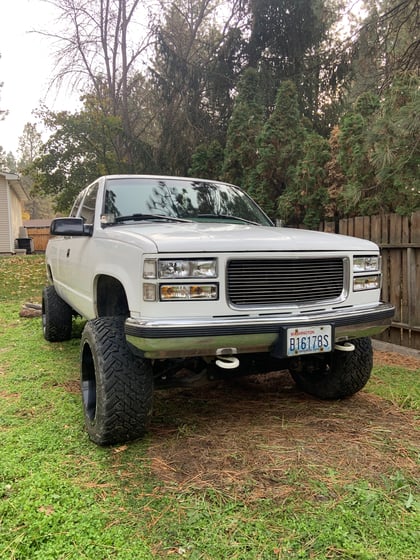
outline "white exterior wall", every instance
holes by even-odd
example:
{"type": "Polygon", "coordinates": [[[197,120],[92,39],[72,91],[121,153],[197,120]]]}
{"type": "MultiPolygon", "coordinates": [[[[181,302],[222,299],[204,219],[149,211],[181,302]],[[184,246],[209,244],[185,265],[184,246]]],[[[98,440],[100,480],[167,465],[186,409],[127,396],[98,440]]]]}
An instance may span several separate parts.
{"type": "Polygon", "coordinates": [[[9,186],[9,198],[10,220],[11,243],[14,252],[15,244],[15,240],[20,237],[19,232],[20,226],[21,228],[23,224],[22,215],[22,205],[21,201],[14,190],[13,186],[9,186]]]}
{"type": "Polygon", "coordinates": [[[6,173],[0,172],[0,253],[15,253],[15,241],[19,236],[19,232],[20,228],[23,224],[22,217],[22,201],[27,200],[28,196],[21,183],[18,175],[10,173],[6,173]]]}
{"type": "Polygon", "coordinates": [[[5,177],[0,174],[0,253],[9,253],[14,251],[14,241],[11,236],[9,193],[9,186],[5,177]]]}

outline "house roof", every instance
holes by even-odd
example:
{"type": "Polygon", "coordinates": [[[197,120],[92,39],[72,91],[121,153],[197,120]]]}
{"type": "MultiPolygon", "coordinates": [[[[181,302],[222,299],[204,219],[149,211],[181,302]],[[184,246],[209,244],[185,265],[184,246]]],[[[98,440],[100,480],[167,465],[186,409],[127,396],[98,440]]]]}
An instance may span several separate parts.
{"type": "Polygon", "coordinates": [[[0,170],[0,176],[5,178],[8,183],[10,183],[13,189],[18,197],[21,201],[26,201],[30,199],[30,197],[28,193],[23,185],[21,181],[20,176],[14,173],[2,172],[0,170]]]}

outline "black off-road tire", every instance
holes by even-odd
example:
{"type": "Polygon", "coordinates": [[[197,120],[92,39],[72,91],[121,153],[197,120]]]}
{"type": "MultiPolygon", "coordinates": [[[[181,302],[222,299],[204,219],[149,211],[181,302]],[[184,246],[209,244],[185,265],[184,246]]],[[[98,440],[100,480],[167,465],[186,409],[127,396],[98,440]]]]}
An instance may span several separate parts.
{"type": "Polygon", "coordinates": [[[53,285],[51,285],[44,288],[42,296],[42,316],[43,334],[45,339],[50,342],[59,342],[69,340],[72,334],[72,319],[73,313],[72,309],[57,293],[53,285]]]}
{"type": "Polygon", "coordinates": [[[370,338],[360,338],[349,341],[356,348],[351,352],[336,350],[332,353],[331,365],[323,371],[290,370],[291,375],[299,388],[305,392],[322,399],[338,399],[352,396],[363,388],[369,380],[373,364],[373,354],[371,340],[370,338]]]}
{"type": "Polygon", "coordinates": [[[93,320],[87,322],[82,334],[80,359],[82,399],[86,426],[90,439],[98,445],[107,445],[126,442],[143,436],[149,425],[152,413],[153,393],[153,375],[151,362],[135,356],[130,350],[125,340],[124,327],[124,320],[120,318],[106,317],[93,320]]]}

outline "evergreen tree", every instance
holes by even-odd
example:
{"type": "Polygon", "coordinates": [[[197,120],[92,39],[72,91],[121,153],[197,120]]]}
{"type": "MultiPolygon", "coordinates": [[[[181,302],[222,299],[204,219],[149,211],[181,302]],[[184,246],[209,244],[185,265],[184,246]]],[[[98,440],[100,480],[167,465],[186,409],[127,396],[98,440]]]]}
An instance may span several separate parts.
{"type": "Polygon", "coordinates": [[[374,169],[376,181],[380,187],[380,207],[388,211],[394,211],[401,214],[408,214],[420,208],[420,80],[418,76],[407,73],[395,79],[382,103],[372,127],[368,134],[369,154],[370,161],[374,169]]]}
{"type": "Polygon", "coordinates": [[[277,208],[277,199],[283,194],[287,187],[293,180],[298,162],[302,154],[302,146],[304,135],[304,129],[298,103],[296,87],[293,82],[287,81],[280,86],[277,95],[274,110],[265,123],[257,139],[258,160],[256,166],[251,175],[251,182],[248,190],[270,217],[274,218],[278,215],[277,208]]]}
{"type": "Polygon", "coordinates": [[[369,152],[368,133],[375,119],[375,114],[379,107],[379,98],[371,93],[365,93],[357,101],[353,109],[343,116],[340,123],[338,161],[343,171],[344,177],[344,182],[342,190],[339,196],[339,202],[342,206],[344,215],[349,216],[354,216],[360,213],[365,214],[375,213],[380,207],[381,192],[375,174],[373,167],[369,159],[369,152]]]}
{"type": "Polygon", "coordinates": [[[156,105],[156,121],[159,137],[156,149],[156,163],[161,171],[176,174],[185,174],[191,162],[191,156],[198,145],[209,142],[216,139],[223,142],[224,126],[227,120],[228,92],[231,85],[229,76],[219,72],[234,72],[234,63],[229,60],[229,53],[234,47],[235,41],[233,35],[226,42],[216,23],[215,15],[218,4],[217,0],[180,0],[162,4],[162,20],[156,27],[156,55],[150,68],[154,88],[153,92],[156,105]],[[228,89],[221,93],[221,83],[228,89]],[[221,135],[218,129],[222,122],[221,135]]]}
{"type": "Polygon", "coordinates": [[[260,70],[263,87],[264,101],[267,106],[272,106],[279,87],[284,80],[293,80],[299,92],[298,98],[299,108],[303,114],[317,123],[326,118],[328,111],[326,107],[323,111],[322,106],[329,106],[341,81],[339,74],[342,68],[330,54],[333,42],[332,26],[339,17],[341,0],[246,0],[249,16],[248,30],[249,38],[245,39],[244,53],[248,60],[248,64],[260,70]]]}
{"type": "Polygon", "coordinates": [[[392,84],[395,77],[404,72],[413,73],[418,72],[420,57],[420,44],[418,39],[419,17],[419,0],[370,0],[365,3],[368,14],[361,26],[357,40],[354,44],[353,63],[353,80],[352,89],[359,95],[364,92],[373,91],[384,91],[392,84]]]}
{"type": "Polygon", "coordinates": [[[3,171],[5,167],[6,158],[6,154],[2,146],[0,146],[0,171],[3,171]]]}
{"type": "Polygon", "coordinates": [[[326,210],[329,200],[329,194],[326,181],[327,173],[326,166],[331,157],[328,141],[314,132],[306,132],[302,148],[302,157],[297,163],[293,180],[288,183],[284,193],[278,200],[278,216],[290,224],[298,225],[302,224],[309,229],[317,229],[321,221],[325,218],[326,210]]]}
{"type": "Polygon", "coordinates": [[[329,146],[330,157],[325,167],[326,174],[326,178],[325,178],[328,191],[328,201],[325,208],[325,215],[326,219],[333,218],[336,224],[340,218],[343,217],[343,209],[339,203],[339,197],[342,191],[345,180],[343,170],[339,162],[339,138],[340,130],[338,126],[335,126],[331,132],[328,142],[329,146]]]}
{"type": "Polygon", "coordinates": [[[34,189],[34,183],[30,171],[32,165],[34,161],[40,154],[42,147],[42,138],[35,124],[30,123],[26,123],[24,127],[23,132],[19,139],[18,152],[19,158],[17,164],[17,169],[21,176],[21,180],[26,190],[30,195],[30,200],[25,203],[25,210],[27,215],[32,219],[50,218],[54,215],[53,204],[53,200],[51,196],[46,196],[36,192],[34,189]]]}
{"type": "Polygon", "coordinates": [[[220,179],[222,174],[222,169],[224,156],[224,152],[223,148],[217,140],[212,141],[209,145],[203,144],[199,146],[192,156],[192,162],[188,174],[193,177],[212,179],[220,179]]]}
{"type": "Polygon", "coordinates": [[[261,98],[261,90],[258,72],[252,68],[248,68],[244,73],[238,85],[238,92],[227,133],[224,163],[223,168],[223,178],[229,182],[240,185],[246,188],[250,186],[250,173],[255,168],[257,161],[257,138],[261,131],[264,121],[264,109],[261,98]]]}

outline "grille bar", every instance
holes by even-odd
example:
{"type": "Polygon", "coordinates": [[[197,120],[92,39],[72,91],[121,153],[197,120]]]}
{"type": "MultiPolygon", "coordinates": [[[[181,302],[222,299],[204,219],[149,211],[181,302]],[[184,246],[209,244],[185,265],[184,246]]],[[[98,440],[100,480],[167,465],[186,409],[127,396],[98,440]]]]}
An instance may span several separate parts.
{"type": "Polygon", "coordinates": [[[304,258],[306,259],[259,259],[230,260],[227,269],[227,281],[228,299],[233,305],[250,307],[261,305],[307,304],[335,300],[342,294],[344,282],[344,264],[342,258],[322,259],[304,258]]]}

